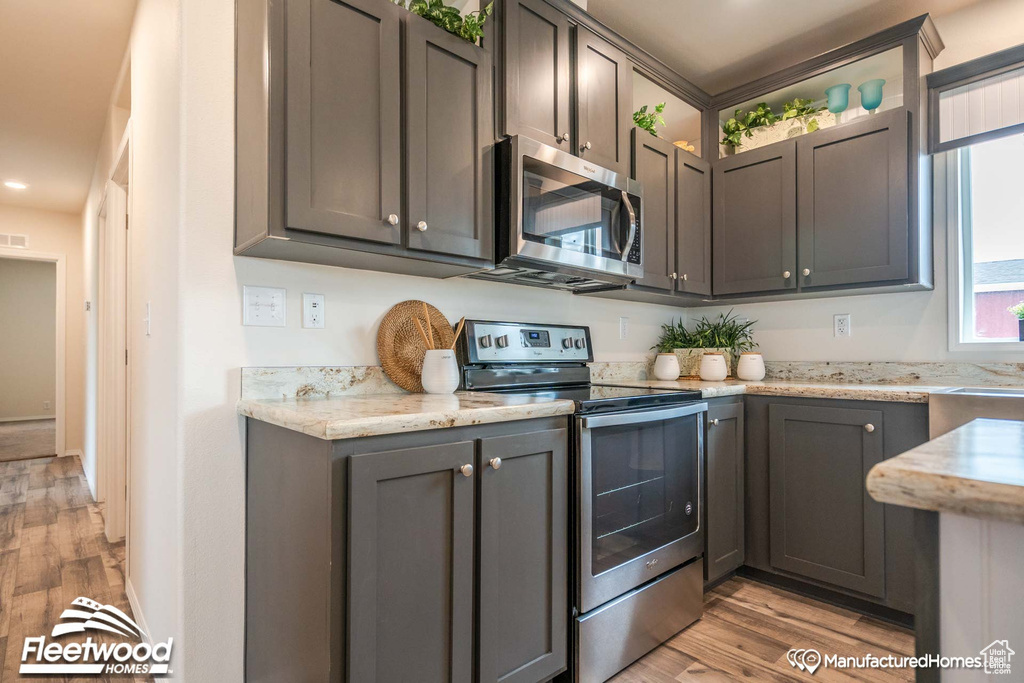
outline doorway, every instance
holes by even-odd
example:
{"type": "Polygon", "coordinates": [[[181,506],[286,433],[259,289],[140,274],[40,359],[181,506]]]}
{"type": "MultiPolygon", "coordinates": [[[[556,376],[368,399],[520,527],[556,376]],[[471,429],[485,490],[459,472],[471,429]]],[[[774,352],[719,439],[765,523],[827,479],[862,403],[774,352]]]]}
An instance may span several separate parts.
{"type": "Polygon", "coordinates": [[[65,273],[63,256],[16,249],[0,249],[0,319],[3,323],[0,333],[0,462],[64,454],[64,285],[65,273]]]}

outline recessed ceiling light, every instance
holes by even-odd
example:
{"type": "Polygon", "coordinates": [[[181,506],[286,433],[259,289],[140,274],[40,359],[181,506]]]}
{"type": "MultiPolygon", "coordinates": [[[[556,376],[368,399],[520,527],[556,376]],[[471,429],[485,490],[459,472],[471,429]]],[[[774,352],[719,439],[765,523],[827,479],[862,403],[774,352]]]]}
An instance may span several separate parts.
{"type": "Polygon", "coordinates": [[[12,180],[4,181],[4,185],[8,188],[16,190],[22,190],[27,189],[28,185],[24,183],[17,181],[12,180]]]}

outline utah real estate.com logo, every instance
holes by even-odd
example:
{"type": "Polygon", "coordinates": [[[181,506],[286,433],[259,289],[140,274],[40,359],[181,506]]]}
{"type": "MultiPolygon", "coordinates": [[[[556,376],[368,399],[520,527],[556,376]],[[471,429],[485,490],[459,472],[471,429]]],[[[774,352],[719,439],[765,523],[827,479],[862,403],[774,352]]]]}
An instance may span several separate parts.
{"type": "Polygon", "coordinates": [[[19,674],[75,674],[80,675],[141,674],[158,675],[170,673],[168,669],[173,639],[152,645],[138,624],[116,607],[104,605],[85,597],[78,597],[71,602],[72,606],[61,614],[61,622],[53,627],[50,638],[56,638],[69,634],[94,631],[108,639],[107,634],[124,637],[129,641],[97,642],[90,636],[83,642],[47,642],[46,636],[28,637],[24,642],[19,674]]]}

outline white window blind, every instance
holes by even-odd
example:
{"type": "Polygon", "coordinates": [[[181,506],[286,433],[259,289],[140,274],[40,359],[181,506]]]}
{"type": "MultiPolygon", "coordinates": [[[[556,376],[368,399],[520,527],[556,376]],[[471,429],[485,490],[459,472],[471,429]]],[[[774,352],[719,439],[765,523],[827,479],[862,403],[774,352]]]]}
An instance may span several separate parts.
{"type": "Polygon", "coordinates": [[[942,92],[939,96],[939,141],[944,143],[1024,123],[1024,67],[942,92]]]}

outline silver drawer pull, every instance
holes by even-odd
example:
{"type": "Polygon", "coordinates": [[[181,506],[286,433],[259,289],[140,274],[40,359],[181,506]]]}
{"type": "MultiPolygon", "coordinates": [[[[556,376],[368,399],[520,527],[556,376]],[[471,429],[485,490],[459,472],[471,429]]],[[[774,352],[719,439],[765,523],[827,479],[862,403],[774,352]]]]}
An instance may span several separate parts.
{"type": "Polygon", "coordinates": [[[416,229],[422,232],[427,230],[428,228],[428,224],[424,221],[420,221],[415,225],[416,229]]]}
{"type": "Polygon", "coordinates": [[[470,477],[473,473],[474,467],[470,464],[466,464],[460,467],[459,470],[465,477],[470,477]]]}
{"type": "Polygon", "coordinates": [[[500,469],[502,462],[500,458],[492,458],[489,462],[490,467],[496,470],[500,469]]]}
{"type": "Polygon", "coordinates": [[[585,142],[581,147],[581,151],[588,150],[592,149],[592,145],[590,141],[585,142]]]}
{"type": "Polygon", "coordinates": [[[567,132],[562,134],[562,135],[559,139],[560,142],[568,142],[570,139],[570,134],[567,132]]]}
{"type": "Polygon", "coordinates": [[[787,270],[788,271],[784,271],[783,275],[784,279],[789,279],[791,276],[791,272],[787,270]]]}
{"type": "Polygon", "coordinates": [[[387,217],[387,221],[390,225],[394,226],[399,223],[399,216],[393,213],[387,217]]]}
{"type": "Polygon", "coordinates": [[[713,426],[718,426],[719,424],[719,419],[716,418],[716,419],[711,420],[710,424],[713,426]]]}
{"type": "Polygon", "coordinates": [[[875,431],[875,427],[873,424],[869,423],[864,425],[864,428],[866,432],[871,433],[875,431]]]}

